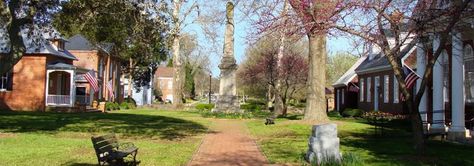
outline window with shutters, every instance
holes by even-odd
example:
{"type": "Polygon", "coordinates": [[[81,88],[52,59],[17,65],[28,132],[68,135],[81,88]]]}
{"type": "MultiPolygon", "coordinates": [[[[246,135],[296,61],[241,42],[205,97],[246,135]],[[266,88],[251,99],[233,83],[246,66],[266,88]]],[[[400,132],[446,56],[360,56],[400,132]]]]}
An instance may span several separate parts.
{"type": "Polygon", "coordinates": [[[10,71],[9,71],[6,73],[1,75],[0,80],[0,91],[10,91],[12,90],[13,80],[13,73],[10,71]]]}

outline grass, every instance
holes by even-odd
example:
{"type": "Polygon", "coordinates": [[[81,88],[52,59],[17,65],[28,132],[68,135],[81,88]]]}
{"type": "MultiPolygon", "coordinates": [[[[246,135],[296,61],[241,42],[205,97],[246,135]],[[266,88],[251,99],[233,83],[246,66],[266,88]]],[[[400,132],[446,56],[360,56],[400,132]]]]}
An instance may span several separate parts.
{"type": "Polygon", "coordinates": [[[201,117],[196,113],[173,111],[139,110],[127,110],[125,111],[115,111],[107,114],[95,113],[49,113],[27,112],[0,112],[0,165],[29,165],[33,162],[37,165],[97,165],[97,160],[90,139],[91,135],[98,135],[113,132],[118,135],[119,141],[132,142],[139,147],[138,158],[142,165],[182,165],[188,162],[211,122],[201,117]]]}
{"type": "MultiPolygon", "coordinates": [[[[409,123],[402,121],[394,121],[390,123],[391,128],[386,129],[384,136],[375,136],[373,133],[373,126],[366,124],[365,120],[337,118],[332,120],[338,125],[338,135],[341,142],[340,150],[344,153],[351,153],[357,155],[362,161],[364,165],[474,165],[474,146],[462,145],[439,141],[427,141],[427,151],[425,155],[417,157],[412,147],[413,146],[409,129],[409,123]]],[[[301,121],[296,116],[289,119],[277,119],[276,124],[269,126],[265,126],[262,120],[249,121],[247,124],[251,134],[256,138],[263,151],[271,163],[304,165],[305,163],[302,157],[308,148],[308,139],[311,133],[311,124],[307,124],[301,121]]]]}

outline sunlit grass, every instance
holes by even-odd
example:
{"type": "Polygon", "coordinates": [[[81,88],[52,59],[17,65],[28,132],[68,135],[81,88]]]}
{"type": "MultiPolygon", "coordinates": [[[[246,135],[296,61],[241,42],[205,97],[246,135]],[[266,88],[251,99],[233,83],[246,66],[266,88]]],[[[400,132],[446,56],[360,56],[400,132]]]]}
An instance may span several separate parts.
{"type": "MultiPolygon", "coordinates": [[[[364,120],[348,119],[339,119],[332,121],[338,125],[338,133],[341,143],[340,149],[342,153],[351,153],[356,155],[362,159],[363,165],[474,165],[474,146],[461,145],[438,141],[428,141],[426,154],[418,158],[412,147],[413,145],[409,129],[409,123],[401,121],[390,123],[391,127],[386,129],[383,136],[378,136],[374,135],[373,126],[366,124],[364,120]]],[[[311,125],[298,120],[278,119],[275,125],[265,126],[262,120],[255,120],[247,123],[251,133],[257,140],[261,148],[271,163],[300,165],[304,164],[303,155],[308,148],[308,142],[311,132],[311,125]]]]}
{"type": "Polygon", "coordinates": [[[128,110],[126,111],[118,111],[105,114],[97,113],[35,113],[13,112],[0,112],[0,165],[35,165],[97,165],[97,160],[90,140],[91,136],[114,132],[118,135],[120,141],[133,142],[139,149],[137,158],[141,161],[141,165],[182,165],[187,163],[196,149],[210,124],[208,120],[201,118],[199,114],[187,112],[175,111],[140,110],[128,110]]]}

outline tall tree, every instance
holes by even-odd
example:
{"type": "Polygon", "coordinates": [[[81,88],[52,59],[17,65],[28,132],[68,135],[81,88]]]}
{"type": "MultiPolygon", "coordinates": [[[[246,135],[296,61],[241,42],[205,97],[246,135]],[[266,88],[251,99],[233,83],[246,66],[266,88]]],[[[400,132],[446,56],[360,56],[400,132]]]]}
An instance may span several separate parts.
{"type": "Polygon", "coordinates": [[[271,41],[278,41],[278,39],[275,39],[267,41],[262,40],[249,52],[248,59],[244,63],[244,65],[239,72],[239,78],[242,78],[242,85],[251,87],[249,91],[250,94],[260,87],[267,88],[263,91],[273,90],[273,88],[280,88],[273,91],[280,94],[273,94],[276,98],[278,97],[281,102],[282,111],[277,114],[285,116],[287,113],[287,101],[300,91],[305,88],[308,70],[308,61],[303,56],[303,51],[297,47],[288,47],[280,58],[280,43],[271,41]],[[280,82],[281,86],[275,86],[280,82]]]}
{"type": "MultiPolygon", "coordinates": [[[[196,78],[196,73],[207,71],[209,71],[209,57],[204,53],[202,46],[199,45],[197,39],[197,35],[187,33],[183,33],[183,34],[180,40],[180,55],[183,59],[185,67],[185,80],[184,91],[185,97],[190,98],[194,98],[196,94],[195,90],[196,88],[195,80],[201,78],[196,78]]],[[[200,79],[208,80],[206,77],[200,79]]]]}
{"type": "Polygon", "coordinates": [[[286,36],[292,36],[299,35],[306,36],[308,40],[308,57],[310,69],[309,68],[308,79],[307,102],[304,119],[311,121],[328,121],[325,111],[326,107],[325,92],[325,80],[326,48],[326,38],[331,24],[335,22],[339,17],[338,13],[344,8],[344,1],[336,0],[287,0],[292,8],[284,15],[276,15],[273,11],[284,9],[285,0],[268,0],[262,2],[260,16],[253,24],[257,30],[257,34],[264,35],[268,34],[268,32],[275,31],[279,29],[286,29],[286,36]]]}
{"type": "Polygon", "coordinates": [[[42,33],[36,34],[31,32],[34,29],[38,29],[44,32],[52,31],[48,27],[52,18],[52,14],[59,10],[59,4],[60,0],[0,0],[0,31],[5,32],[6,36],[0,36],[5,43],[7,50],[1,50],[0,57],[0,75],[10,70],[22,57],[26,50],[26,46],[24,44],[21,31],[24,28],[29,30],[28,35],[31,38],[36,40],[32,44],[42,47],[42,42],[45,42],[41,40],[42,33]]]}
{"type": "Polygon", "coordinates": [[[180,39],[182,34],[182,30],[190,23],[194,23],[194,19],[193,21],[186,20],[191,17],[191,12],[195,11],[199,14],[199,8],[198,4],[196,0],[192,1],[182,0],[172,0],[171,6],[172,6],[170,13],[172,26],[171,34],[172,48],[172,53],[174,73],[173,78],[173,105],[176,107],[181,107],[183,103],[183,92],[185,77],[185,75],[182,57],[180,55],[180,39]],[[185,5],[190,5],[184,9],[185,5]]]}
{"type": "Polygon", "coordinates": [[[151,80],[151,73],[154,73],[158,63],[166,58],[167,51],[166,42],[168,28],[167,19],[163,13],[167,9],[165,5],[152,0],[147,0],[138,2],[132,1],[122,1],[106,0],[102,1],[84,0],[72,0],[62,3],[62,9],[55,17],[55,26],[61,31],[68,36],[81,33],[94,43],[99,44],[106,42],[114,44],[115,53],[128,61],[123,64],[125,73],[129,74],[129,90],[128,95],[131,96],[133,84],[137,87],[148,85],[151,80]]]}

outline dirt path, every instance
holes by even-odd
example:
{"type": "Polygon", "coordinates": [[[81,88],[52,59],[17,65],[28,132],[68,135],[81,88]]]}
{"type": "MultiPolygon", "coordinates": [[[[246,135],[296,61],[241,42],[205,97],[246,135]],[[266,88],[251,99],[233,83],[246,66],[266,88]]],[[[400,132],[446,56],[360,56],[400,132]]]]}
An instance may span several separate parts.
{"type": "Polygon", "coordinates": [[[211,129],[216,132],[206,135],[197,153],[194,155],[192,160],[188,165],[195,166],[202,166],[215,165],[222,166],[226,165],[251,166],[256,166],[267,165],[268,163],[265,157],[259,150],[254,140],[249,135],[243,121],[235,120],[215,120],[215,123],[211,129]]]}

